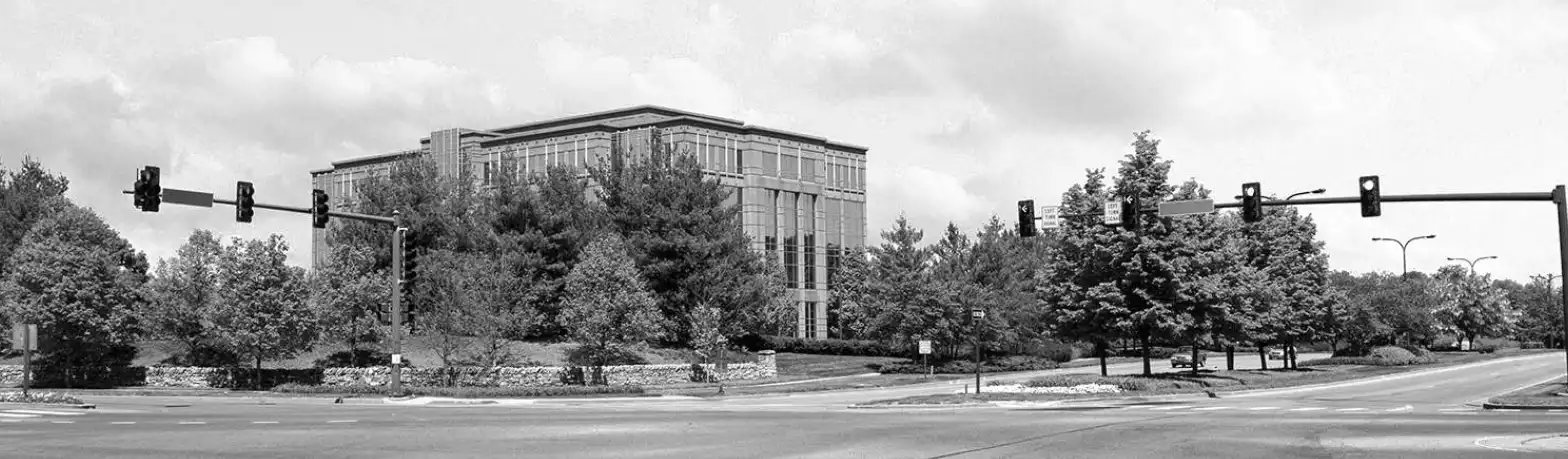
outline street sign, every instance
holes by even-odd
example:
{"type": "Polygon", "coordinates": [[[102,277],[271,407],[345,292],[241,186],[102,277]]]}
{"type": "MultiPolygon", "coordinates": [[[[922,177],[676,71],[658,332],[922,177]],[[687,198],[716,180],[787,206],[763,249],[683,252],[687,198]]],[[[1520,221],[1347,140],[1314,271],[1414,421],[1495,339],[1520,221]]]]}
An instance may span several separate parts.
{"type": "Polygon", "coordinates": [[[38,336],[36,324],[27,324],[17,323],[13,325],[11,347],[17,350],[38,350],[38,336]]]}
{"type": "Polygon", "coordinates": [[[1122,202],[1119,200],[1108,200],[1104,206],[1104,220],[1103,222],[1105,225],[1114,226],[1122,224],[1122,202]]]}
{"type": "Polygon", "coordinates": [[[924,355],[925,354],[932,354],[932,342],[929,340],[919,340],[919,353],[924,355]]]}
{"type": "Polygon", "coordinates": [[[168,188],[162,188],[162,201],[168,203],[179,204],[203,207],[213,207],[213,197],[212,193],[208,193],[168,188]]]}
{"type": "Polygon", "coordinates": [[[1200,200],[1192,200],[1163,202],[1159,204],[1159,216],[1172,216],[1208,213],[1212,213],[1216,210],[1212,199],[1202,199],[1200,200]]]}
{"type": "Polygon", "coordinates": [[[391,363],[395,365],[403,363],[402,362],[402,358],[401,354],[392,354],[391,357],[391,363]]]}
{"type": "Polygon", "coordinates": [[[1039,209],[1039,217],[1041,222],[1039,227],[1043,229],[1051,229],[1060,228],[1061,222],[1060,206],[1041,206],[1039,209]]]}
{"type": "Polygon", "coordinates": [[[972,317],[976,319],[983,319],[985,316],[985,311],[982,309],[972,309],[972,317]]]}

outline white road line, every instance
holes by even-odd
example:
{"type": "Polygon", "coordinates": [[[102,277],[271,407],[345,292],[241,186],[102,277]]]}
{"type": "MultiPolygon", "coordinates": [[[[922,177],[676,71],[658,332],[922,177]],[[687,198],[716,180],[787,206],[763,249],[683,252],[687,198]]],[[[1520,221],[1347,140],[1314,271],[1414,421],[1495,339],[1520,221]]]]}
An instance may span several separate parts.
{"type": "Polygon", "coordinates": [[[1271,410],[1278,409],[1278,407],[1254,407],[1247,410],[1252,411],[1271,410]]]}
{"type": "Polygon", "coordinates": [[[1490,411],[1503,412],[1516,412],[1521,411],[1518,409],[1495,409],[1490,411]]]}
{"type": "Polygon", "coordinates": [[[1209,407],[1197,408],[1193,411],[1207,411],[1224,410],[1232,408],[1230,407],[1220,406],[1218,407],[1209,407]]]}
{"type": "Polygon", "coordinates": [[[1169,410],[1175,410],[1180,409],[1191,408],[1194,406],[1188,405],[1181,405],[1177,406],[1166,406],[1153,408],[1150,410],[1156,410],[1160,411],[1169,410]]]}
{"type": "Polygon", "coordinates": [[[115,421],[117,422],[112,422],[109,424],[118,425],[131,425],[136,424],[136,422],[130,421],[115,421]]]}
{"type": "Polygon", "coordinates": [[[278,424],[278,421],[253,421],[252,424],[278,424]]]}
{"type": "Polygon", "coordinates": [[[15,413],[46,415],[78,416],[83,415],[83,413],[77,412],[50,411],[44,410],[30,410],[21,409],[17,410],[5,410],[6,412],[15,413]]]}
{"type": "Polygon", "coordinates": [[[1131,409],[1146,408],[1156,406],[1158,405],[1155,405],[1140,404],[1138,405],[1130,405],[1123,407],[1126,409],[1131,409]]]}
{"type": "Polygon", "coordinates": [[[1335,411],[1342,412],[1350,412],[1363,411],[1368,410],[1365,408],[1344,408],[1340,409],[1336,409],[1335,411]]]}
{"type": "Polygon", "coordinates": [[[0,417],[15,418],[28,418],[39,417],[39,415],[27,414],[21,414],[0,412],[0,417]]]}
{"type": "Polygon", "coordinates": [[[1413,405],[1406,405],[1402,407],[1394,408],[1385,410],[1385,412],[1395,412],[1400,411],[1413,410],[1413,405]]]}
{"type": "Polygon", "coordinates": [[[0,419],[0,423],[17,423],[21,422],[20,420],[12,419],[0,419]]]}
{"type": "Polygon", "coordinates": [[[1503,438],[1508,438],[1506,437],[1485,437],[1473,441],[1473,445],[1496,450],[1500,450],[1512,452],[1519,452],[1534,453],[1529,451],[1488,445],[1482,443],[1483,441],[1492,439],[1503,438]]]}
{"type": "Polygon", "coordinates": [[[356,420],[330,420],[326,422],[329,423],[354,423],[358,421],[356,420]]]}
{"type": "Polygon", "coordinates": [[[73,421],[51,421],[52,423],[57,424],[72,424],[75,422],[73,421]]]}
{"type": "Polygon", "coordinates": [[[1561,412],[1566,411],[1563,409],[1549,409],[1548,412],[1561,412]]]}
{"type": "Polygon", "coordinates": [[[1314,411],[1327,409],[1322,407],[1304,407],[1302,408],[1298,408],[1287,410],[1290,411],[1314,411]]]}
{"type": "Polygon", "coordinates": [[[184,425],[202,425],[207,423],[200,421],[199,421],[181,421],[177,424],[184,425]]]}

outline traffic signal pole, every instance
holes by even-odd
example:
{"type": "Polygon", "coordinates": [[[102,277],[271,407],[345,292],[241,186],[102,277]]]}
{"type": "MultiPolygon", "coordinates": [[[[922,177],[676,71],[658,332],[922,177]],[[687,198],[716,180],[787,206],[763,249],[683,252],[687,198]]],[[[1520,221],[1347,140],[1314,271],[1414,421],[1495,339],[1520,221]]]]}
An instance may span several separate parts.
{"type": "MultiPolygon", "coordinates": [[[[1557,217],[1559,229],[1560,267],[1563,275],[1568,275],[1568,193],[1563,185],[1558,185],[1551,194],[1557,209],[1557,217]]],[[[1563,300],[1564,319],[1563,317],[1563,326],[1564,350],[1568,351],[1568,287],[1559,289],[1563,300]]],[[[1550,290],[1550,281],[1548,280],[1546,289],[1550,290]]],[[[1565,353],[1565,359],[1568,359],[1568,352],[1565,353]]]]}
{"type": "Polygon", "coordinates": [[[401,354],[403,338],[402,328],[401,293],[401,285],[403,273],[403,256],[404,244],[402,232],[400,212],[394,210],[392,219],[394,228],[391,279],[391,286],[392,294],[390,327],[391,331],[392,349],[391,375],[390,384],[392,396],[402,396],[401,379],[401,354]]]}
{"type": "MultiPolygon", "coordinates": [[[[350,219],[375,223],[396,224],[393,218],[349,212],[332,211],[327,213],[329,217],[350,219]]],[[[255,202],[253,208],[308,214],[312,214],[310,207],[304,207],[270,204],[255,202]]],[[[217,204],[237,206],[237,201],[212,197],[207,205],[197,204],[190,204],[165,200],[163,203],[174,204],[182,204],[200,207],[211,207],[211,204],[217,204]]],[[[123,194],[135,195],[135,191],[122,191],[123,194]]],[[[168,191],[168,187],[163,190],[168,191]]]]}

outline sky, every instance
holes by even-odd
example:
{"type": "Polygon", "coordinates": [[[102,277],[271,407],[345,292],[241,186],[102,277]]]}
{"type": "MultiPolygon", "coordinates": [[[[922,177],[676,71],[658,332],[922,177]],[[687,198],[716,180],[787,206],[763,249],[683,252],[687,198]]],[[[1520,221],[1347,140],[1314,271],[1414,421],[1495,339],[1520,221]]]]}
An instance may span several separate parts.
{"type": "MultiPolygon", "coordinates": [[[[231,194],[236,180],[253,181],[259,202],[308,206],[309,172],[344,158],[415,148],[428,132],[453,127],[484,129],[647,103],[695,111],[868,147],[869,244],[902,213],[934,240],[949,221],[971,234],[994,214],[1012,224],[1018,199],[1054,202],[1091,167],[1114,172],[1138,131],[1152,130],[1177,182],[1195,178],[1221,197],[1235,196],[1244,182],[1260,182],[1266,195],[1327,188],[1327,196],[1355,196],[1357,176],[1380,175],[1385,194],[1469,192],[1545,192],[1568,181],[1568,27],[1568,4],[1560,2],[1360,1],[788,1],[148,1],[0,0],[0,166],[14,168],[28,155],[71,180],[69,198],[93,209],[152,260],[170,256],[193,229],[249,238],[282,233],[293,245],[292,263],[309,263],[309,216],[259,211],[252,225],[234,222],[232,209],[164,205],[158,214],[137,212],[125,191],[142,165],[161,166],[163,187],[231,194]]],[[[1549,202],[1512,203],[1384,203],[1382,218],[1361,218],[1355,205],[1310,206],[1334,270],[1399,272],[1400,247],[1371,239],[1438,235],[1409,245],[1409,269],[1432,272],[1452,257],[1500,257],[1477,264],[1478,271],[1516,280],[1559,270],[1555,209],[1549,202]]]]}

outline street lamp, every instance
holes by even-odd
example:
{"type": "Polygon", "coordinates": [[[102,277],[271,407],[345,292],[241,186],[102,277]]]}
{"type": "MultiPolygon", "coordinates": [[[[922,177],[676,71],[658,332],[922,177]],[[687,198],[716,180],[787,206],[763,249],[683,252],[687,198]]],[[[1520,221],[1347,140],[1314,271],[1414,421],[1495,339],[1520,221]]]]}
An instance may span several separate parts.
{"type": "Polygon", "coordinates": [[[1402,278],[1408,273],[1407,245],[1415,240],[1426,239],[1434,239],[1436,235],[1426,235],[1424,236],[1417,236],[1404,241],[1400,241],[1395,239],[1376,237],[1371,239],[1374,241],[1389,241],[1400,245],[1402,252],[1402,278]]]}
{"type": "Polygon", "coordinates": [[[1471,273],[1472,277],[1475,273],[1475,264],[1481,261],[1489,259],[1494,259],[1499,258],[1496,256],[1487,256],[1473,259],[1450,257],[1447,258],[1448,261],[1463,261],[1469,264],[1471,273]]]}
{"type": "Polygon", "coordinates": [[[1308,194],[1320,194],[1324,193],[1327,189],[1321,188],[1313,190],[1295,193],[1288,196],[1285,200],[1287,201],[1295,197],[1308,194]]]}

